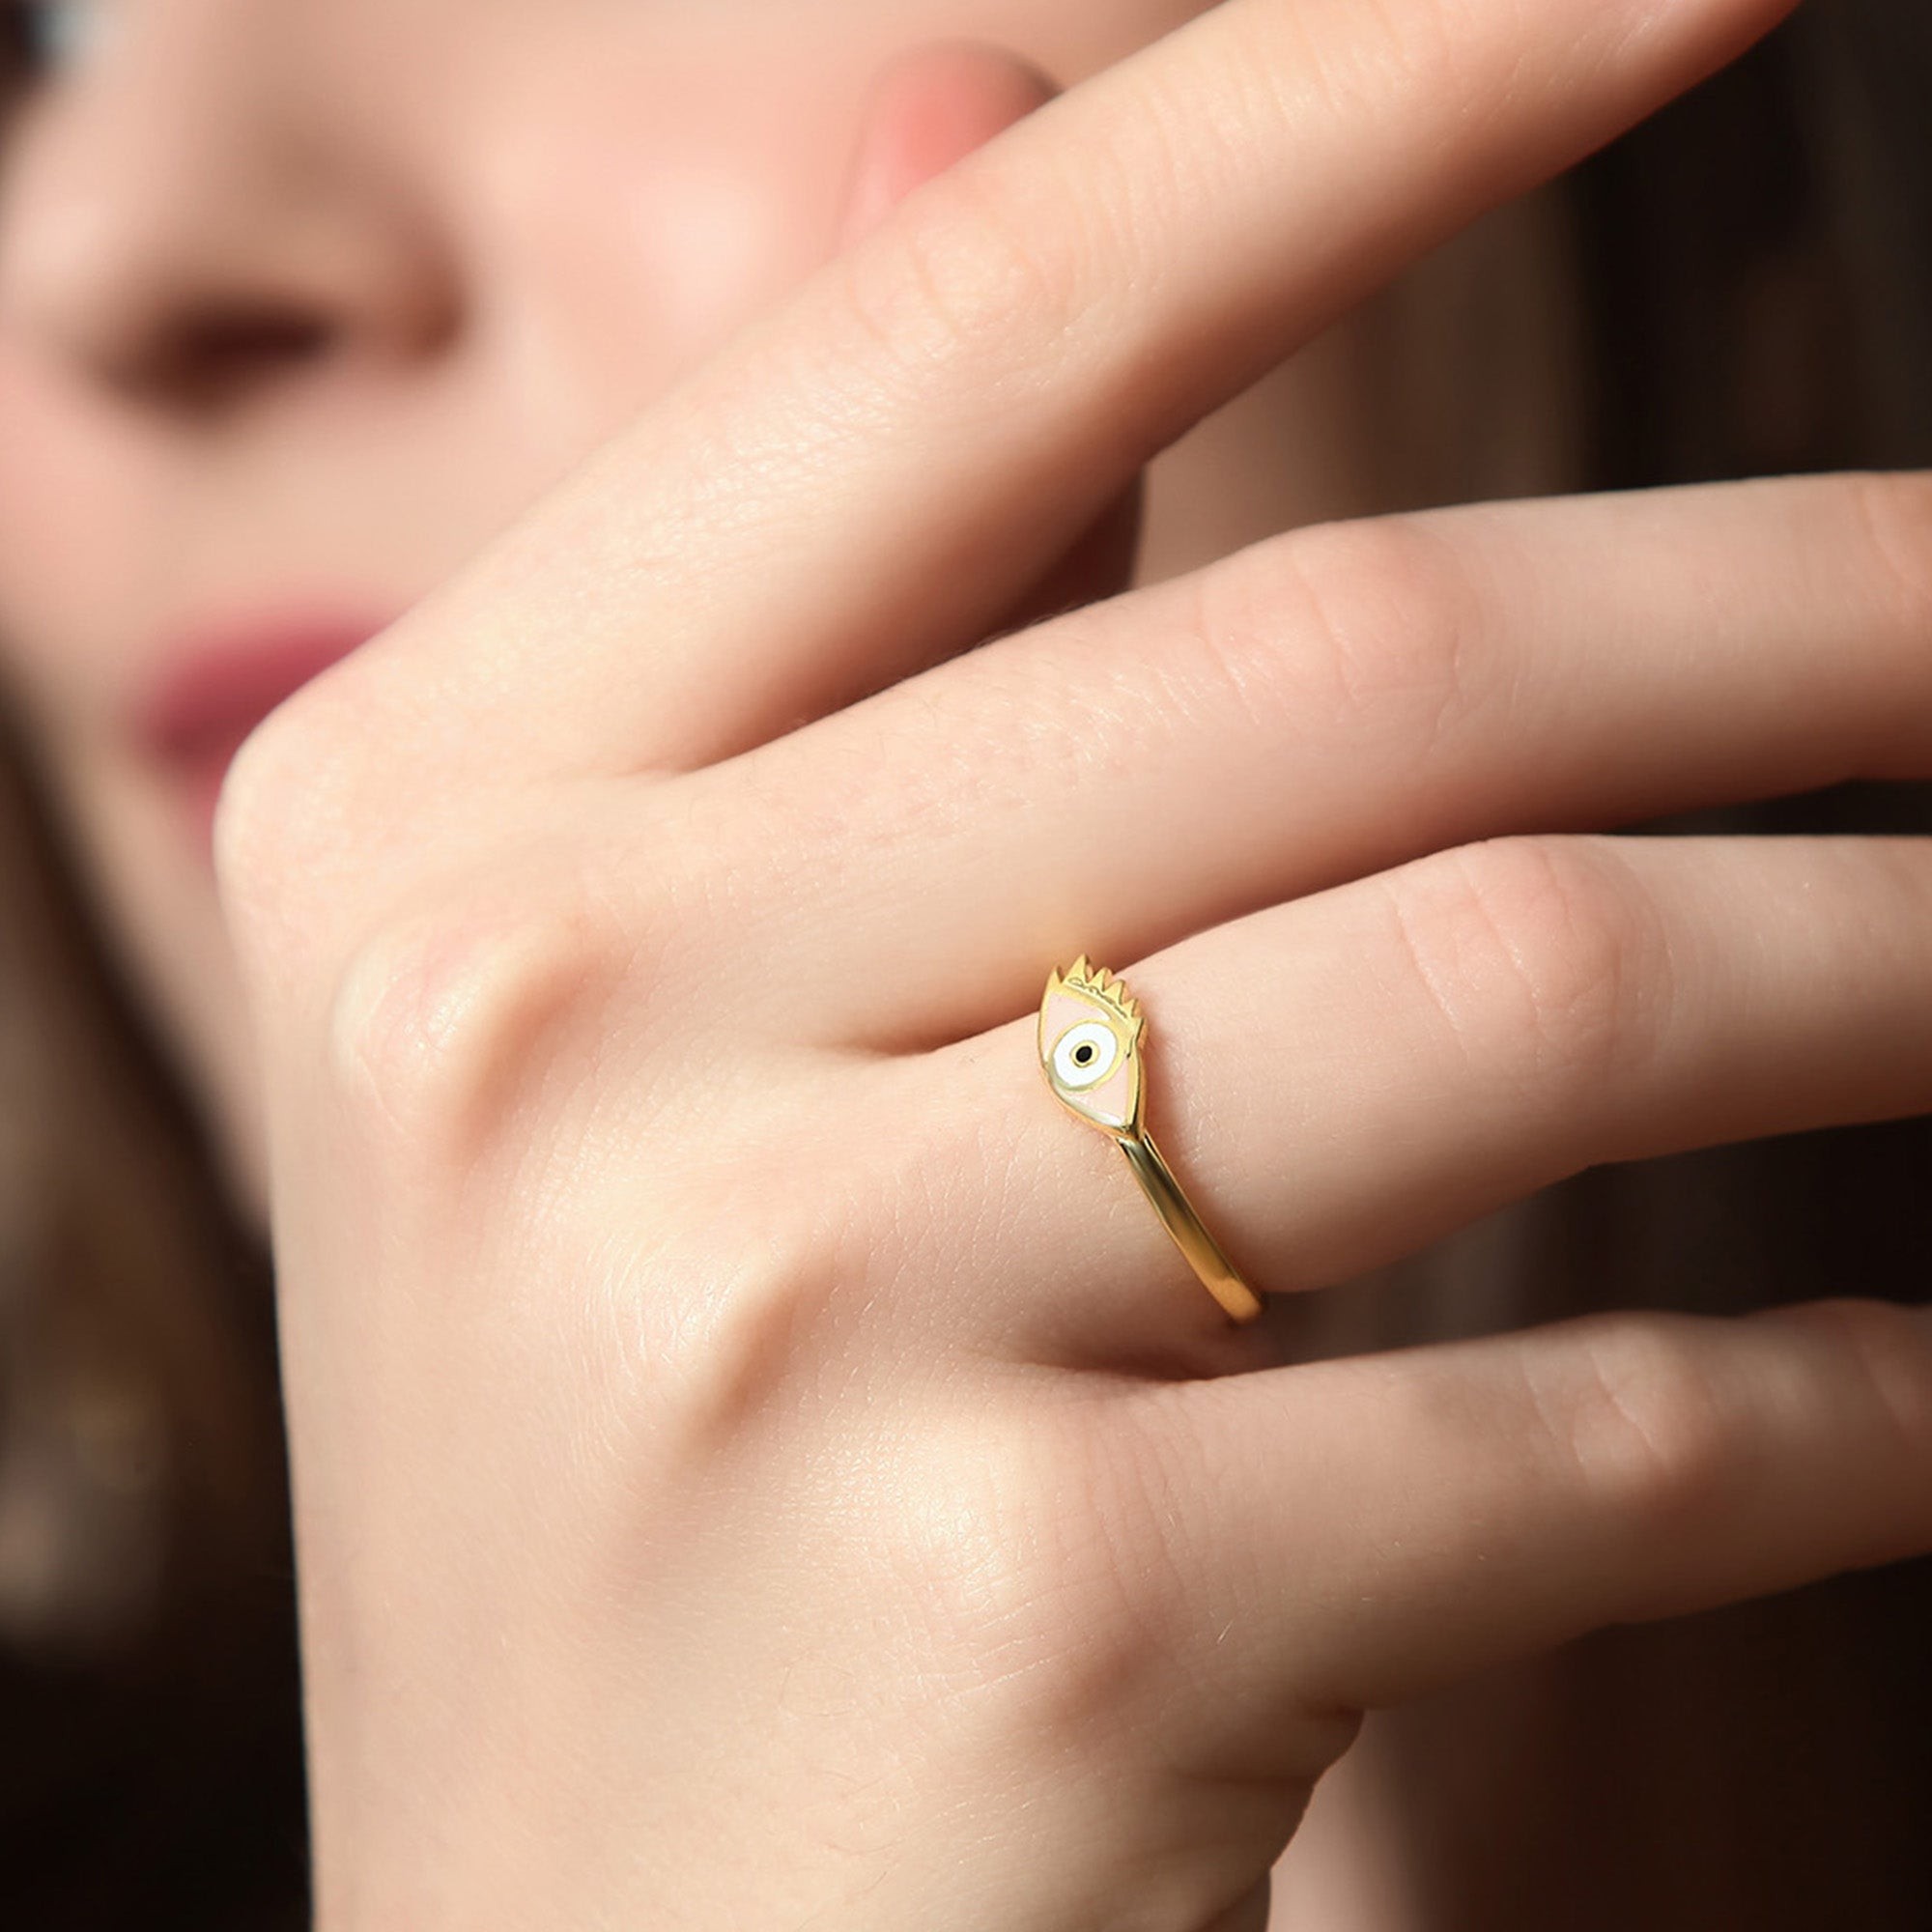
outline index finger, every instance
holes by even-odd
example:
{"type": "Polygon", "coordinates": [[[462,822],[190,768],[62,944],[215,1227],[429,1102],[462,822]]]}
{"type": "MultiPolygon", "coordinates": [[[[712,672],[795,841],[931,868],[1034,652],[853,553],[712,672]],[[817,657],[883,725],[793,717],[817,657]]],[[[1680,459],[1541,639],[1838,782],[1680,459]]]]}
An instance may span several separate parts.
{"type": "Polygon", "coordinates": [[[442,743],[465,769],[532,775],[690,767],[748,747],[970,641],[997,619],[1153,452],[1305,340],[1403,263],[1481,212],[1567,165],[1729,57],[1786,10],[1783,0],[1231,0],[1065,96],[910,198],[898,215],[634,427],[373,654],[383,671],[357,683],[356,732],[392,683],[403,718],[446,720],[442,743]]]}

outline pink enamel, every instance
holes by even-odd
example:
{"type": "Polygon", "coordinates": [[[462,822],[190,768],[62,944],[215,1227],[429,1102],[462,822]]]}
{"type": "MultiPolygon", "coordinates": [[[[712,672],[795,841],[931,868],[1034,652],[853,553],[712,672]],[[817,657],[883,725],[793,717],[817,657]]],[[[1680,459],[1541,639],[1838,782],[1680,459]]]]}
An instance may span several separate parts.
{"type": "Polygon", "coordinates": [[[1070,992],[1060,990],[1049,994],[1043,1003],[1039,1034],[1040,1056],[1043,1065],[1050,1064],[1053,1047],[1064,1033],[1076,1024],[1101,1017],[1100,1009],[1094,1003],[1070,992]]]}
{"type": "Polygon", "coordinates": [[[1098,1086],[1080,1097],[1081,1102],[1094,1119],[1111,1125],[1124,1127],[1131,1122],[1138,1062],[1134,1055],[1123,1059],[1116,1072],[1098,1086]]]}

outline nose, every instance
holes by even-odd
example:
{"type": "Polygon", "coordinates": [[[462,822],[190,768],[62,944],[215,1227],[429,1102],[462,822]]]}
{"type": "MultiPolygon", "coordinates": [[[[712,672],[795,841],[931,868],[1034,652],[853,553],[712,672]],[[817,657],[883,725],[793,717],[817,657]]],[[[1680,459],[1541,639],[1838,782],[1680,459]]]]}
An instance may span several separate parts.
{"type": "Polygon", "coordinates": [[[0,208],[0,324],[96,386],[146,407],[178,412],[231,409],[320,370],[418,355],[455,328],[457,276],[436,249],[433,225],[339,101],[264,39],[277,10],[206,6],[131,9],[128,28],[75,73],[56,77],[25,106],[11,148],[0,208]]]}

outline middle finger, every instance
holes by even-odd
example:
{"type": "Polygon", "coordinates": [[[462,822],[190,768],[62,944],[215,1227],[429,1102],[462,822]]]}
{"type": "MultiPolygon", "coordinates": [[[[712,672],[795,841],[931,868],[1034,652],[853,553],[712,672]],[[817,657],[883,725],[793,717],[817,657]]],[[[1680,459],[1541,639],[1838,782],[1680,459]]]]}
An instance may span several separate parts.
{"type": "Polygon", "coordinates": [[[823,1041],[897,1048],[954,1038],[1032,1006],[1047,967],[1074,957],[1131,959],[1249,911],[1443,848],[1502,833],[1600,828],[1721,802],[1932,773],[1932,477],[1812,478],[1453,510],[1296,532],[1198,574],[1003,640],[678,784],[712,835],[728,916],[781,949],[812,1001],[798,1022],[823,1041]]]}

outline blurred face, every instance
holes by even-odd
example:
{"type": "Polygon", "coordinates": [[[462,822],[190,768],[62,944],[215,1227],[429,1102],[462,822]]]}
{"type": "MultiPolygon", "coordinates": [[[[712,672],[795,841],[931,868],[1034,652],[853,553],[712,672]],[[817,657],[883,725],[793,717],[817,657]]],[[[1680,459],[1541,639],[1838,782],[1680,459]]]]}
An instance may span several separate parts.
{"type": "MultiPolygon", "coordinates": [[[[299,683],[401,612],[578,458],[838,246],[860,156],[877,146],[881,68],[926,43],[972,40],[1009,47],[1066,83],[1204,10],[1197,0],[170,0],[20,6],[10,29],[25,77],[0,161],[0,673],[43,757],[108,922],[242,1173],[253,1164],[252,1078],[208,860],[207,824],[225,759],[253,724],[299,683]]],[[[1243,474],[1224,435],[1211,470],[1184,490],[1185,526],[1153,497],[1149,547],[1171,566],[1325,504],[1271,452],[1243,474]]],[[[943,66],[929,87],[893,97],[902,120],[957,114],[943,66]]]]}

